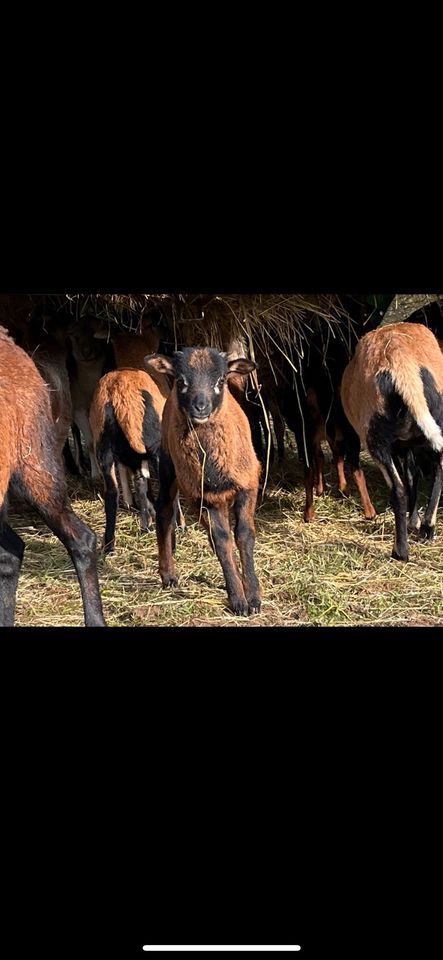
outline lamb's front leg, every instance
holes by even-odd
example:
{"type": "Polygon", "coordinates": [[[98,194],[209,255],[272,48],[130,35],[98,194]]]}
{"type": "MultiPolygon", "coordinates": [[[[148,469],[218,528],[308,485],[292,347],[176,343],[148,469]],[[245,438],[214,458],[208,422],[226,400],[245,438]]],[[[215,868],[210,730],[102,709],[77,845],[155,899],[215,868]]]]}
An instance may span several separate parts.
{"type": "Polygon", "coordinates": [[[174,466],[170,456],[163,451],[160,455],[159,468],[159,495],[155,505],[156,513],[156,529],[159,554],[159,571],[164,588],[178,586],[178,577],[173,556],[175,544],[175,517],[174,513],[177,484],[174,466]]]}
{"type": "Polygon", "coordinates": [[[201,521],[207,530],[210,541],[214,548],[223,570],[229,600],[232,610],[236,615],[247,616],[250,611],[233,553],[233,544],[229,520],[229,510],[226,504],[217,508],[207,506],[202,509],[201,521]]]}
{"type": "Polygon", "coordinates": [[[247,490],[239,493],[234,503],[234,510],[235,524],[234,531],[235,539],[241,558],[244,591],[248,604],[248,612],[252,614],[260,612],[261,604],[260,586],[255,571],[254,562],[255,530],[254,519],[257,496],[257,491],[247,490]]]}

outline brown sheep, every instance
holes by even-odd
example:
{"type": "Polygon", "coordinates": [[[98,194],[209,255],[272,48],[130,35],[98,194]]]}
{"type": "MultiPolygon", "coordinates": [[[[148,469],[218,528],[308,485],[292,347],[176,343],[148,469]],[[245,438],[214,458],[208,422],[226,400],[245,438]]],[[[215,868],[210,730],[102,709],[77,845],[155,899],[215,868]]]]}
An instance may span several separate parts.
{"type": "Polygon", "coordinates": [[[164,328],[161,324],[161,318],[158,311],[151,311],[142,318],[138,329],[134,331],[126,331],[113,324],[111,328],[107,326],[97,330],[94,334],[95,339],[108,340],[112,343],[117,369],[127,368],[134,369],[144,369],[144,358],[147,354],[154,353],[159,349],[161,338],[164,332],[164,328]]]}
{"type": "Polygon", "coordinates": [[[93,398],[90,410],[90,420],[96,455],[105,482],[105,502],[106,524],[104,543],[104,553],[113,552],[115,544],[115,528],[118,498],[118,490],[114,466],[121,464],[133,473],[139,500],[142,531],[148,532],[155,516],[153,504],[153,493],[150,478],[149,463],[157,468],[161,434],[161,424],[164,405],[169,394],[169,388],[164,377],[153,378],[146,371],[125,369],[110,372],[101,379],[93,398]]]}
{"type": "Polygon", "coordinates": [[[171,359],[157,355],[146,358],[146,370],[164,374],[174,379],[174,386],[164,408],[159,471],[160,489],[156,509],[156,525],[159,550],[159,570],[164,587],[176,586],[178,581],[173,557],[174,541],[173,504],[178,491],[191,500],[196,508],[223,569],[229,601],[235,614],[246,615],[260,612],[260,588],[255,572],[253,555],[255,539],[254,516],[261,468],[252,444],[249,421],[225,383],[235,374],[248,375],[256,365],[245,358],[232,358],[211,348],[187,348],[175,353],[171,359]],[[242,579],[234,559],[229,517],[231,507],[234,515],[234,534],[242,564],[242,579]]]}
{"type": "MultiPolygon", "coordinates": [[[[116,324],[108,325],[103,323],[94,333],[94,338],[101,340],[106,339],[112,344],[115,360],[116,369],[133,369],[145,371],[144,358],[147,354],[157,352],[165,329],[162,325],[160,311],[151,309],[142,319],[136,331],[128,331],[120,329],[116,324]]],[[[133,496],[130,483],[130,470],[118,461],[117,468],[121,486],[124,506],[129,509],[133,504],[133,496]]]]}
{"type": "Polygon", "coordinates": [[[14,622],[16,593],[25,544],[6,522],[7,495],[9,490],[36,508],[47,524],[67,549],[74,564],[81,588],[86,626],[105,626],[97,574],[95,533],[73,512],[68,496],[63,466],[52,419],[49,392],[32,359],[0,327],[0,406],[2,411],[0,453],[0,625],[12,626],[14,622]]]}
{"type": "Polygon", "coordinates": [[[422,539],[432,539],[435,532],[436,517],[443,481],[443,356],[436,338],[428,328],[420,324],[400,323],[383,327],[366,334],[358,344],[353,358],[344,371],[341,388],[342,404],[347,417],[380,468],[391,491],[396,529],[392,558],[404,561],[408,561],[407,509],[409,509],[409,528],[419,529],[422,539]],[[414,451],[430,453],[434,469],[434,485],[421,528],[416,505],[417,487],[414,451]]]}
{"type": "Polygon", "coordinates": [[[43,302],[36,304],[27,316],[25,311],[26,299],[23,297],[24,303],[17,314],[17,308],[12,309],[5,327],[16,343],[30,355],[49,388],[51,407],[57,438],[58,447],[61,452],[66,443],[72,418],[72,408],[69,378],[67,368],[67,347],[59,336],[53,316],[47,311],[43,302]]]}

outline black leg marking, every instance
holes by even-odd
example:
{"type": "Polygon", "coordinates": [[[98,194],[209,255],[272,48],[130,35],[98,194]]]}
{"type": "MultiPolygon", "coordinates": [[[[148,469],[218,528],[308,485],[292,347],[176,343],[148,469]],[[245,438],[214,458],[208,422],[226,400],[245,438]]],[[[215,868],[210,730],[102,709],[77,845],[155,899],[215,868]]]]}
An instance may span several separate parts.
{"type": "Polygon", "coordinates": [[[0,525],[0,626],[14,626],[14,621],[17,586],[25,547],[24,542],[5,522],[0,525]]]}
{"type": "Polygon", "coordinates": [[[242,577],[245,596],[248,602],[249,614],[259,613],[261,607],[260,586],[255,572],[254,561],[255,530],[254,525],[254,517],[256,501],[256,491],[241,491],[234,502],[234,515],[235,519],[234,534],[236,543],[240,553],[242,568],[242,577]]]}
{"type": "Polygon", "coordinates": [[[420,537],[423,539],[432,540],[435,535],[436,518],[441,496],[443,484],[443,459],[441,455],[436,455],[435,460],[434,482],[429,502],[423,522],[420,529],[420,537]]]}
{"type": "Polygon", "coordinates": [[[404,458],[404,473],[407,493],[409,518],[408,521],[408,530],[411,532],[417,532],[420,528],[420,521],[417,504],[418,484],[418,468],[412,450],[408,450],[404,458]]]}
{"type": "Polygon", "coordinates": [[[177,485],[174,465],[168,454],[162,449],[160,453],[159,466],[159,495],[155,505],[156,519],[156,530],[159,554],[159,571],[164,588],[177,586],[178,580],[173,554],[175,549],[175,538],[174,505],[177,494],[177,485]]]}
{"type": "Polygon", "coordinates": [[[208,535],[214,546],[215,551],[223,570],[229,602],[234,614],[241,616],[247,616],[250,612],[243,586],[233,554],[233,544],[229,521],[229,512],[227,508],[219,509],[207,506],[202,509],[201,521],[208,531],[208,535]]]}
{"type": "Polygon", "coordinates": [[[118,503],[118,487],[115,474],[115,466],[113,453],[110,446],[105,445],[105,441],[100,441],[97,445],[96,456],[103,475],[105,491],[104,501],[106,522],[105,529],[103,548],[105,555],[114,552],[115,546],[115,532],[118,503]]]}
{"type": "Polygon", "coordinates": [[[68,501],[66,501],[59,513],[37,505],[39,511],[50,528],[65,546],[74,564],[81,589],[84,610],[85,626],[105,626],[97,572],[96,541],[95,533],[74,513],[68,501]]]}

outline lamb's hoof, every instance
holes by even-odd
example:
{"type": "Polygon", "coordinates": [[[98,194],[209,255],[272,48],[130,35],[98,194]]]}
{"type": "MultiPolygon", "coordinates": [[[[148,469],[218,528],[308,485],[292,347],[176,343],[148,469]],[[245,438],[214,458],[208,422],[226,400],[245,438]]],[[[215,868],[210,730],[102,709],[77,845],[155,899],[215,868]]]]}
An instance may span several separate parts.
{"type": "Polygon", "coordinates": [[[148,525],[144,524],[141,524],[140,529],[142,533],[151,534],[155,531],[155,526],[152,524],[148,525]]]}
{"type": "Polygon", "coordinates": [[[163,589],[175,588],[178,584],[178,577],[175,575],[162,575],[162,581],[163,589]]]}
{"type": "Polygon", "coordinates": [[[432,541],[435,537],[435,526],[431,526],[426,524],[422,524],[420,528],[419,533],[420,540],[425,540],[432,541]]]}
{"type": "Polygon", "coordinates": [[[112,543],[103,545],[103,553],[105,556],[112,555],[115,551],[115,545],[113,541],[112,543]]]}
{"type": "Polygon", "coordinates": [[[247,601],[244,599],[238,599],[240,600],[231,601],[231,607],[234,615],[239,616],[249,616],[249,607],[247,601]]]}
{"type": "Polygon", "coordinates": [[[377,515],[377,513],[374,509],[373,511],[365,513],[365,519],[369,521],[376,519],[377,515]]]}
{"type": "Polygon", "coordinates": [[[254,597],[249,600],[248,605],[248,611],[250,615],[259,614],[261,609],[261,599],[254,597]]]}
{"type": "Polygon", "coordinates": [[[304,522],[307,523],[311,522],[315,520],[315,514],[314,510],[308,510],[310,511],[305,511],[304,516],[304,522]]]}
{"type": "Polygon", "coordinates": [[[408,562],[409,558],[408,554],[402,555],[400,555],[394,548],[391,555],[392,559],[403,562],[408,562]]]}

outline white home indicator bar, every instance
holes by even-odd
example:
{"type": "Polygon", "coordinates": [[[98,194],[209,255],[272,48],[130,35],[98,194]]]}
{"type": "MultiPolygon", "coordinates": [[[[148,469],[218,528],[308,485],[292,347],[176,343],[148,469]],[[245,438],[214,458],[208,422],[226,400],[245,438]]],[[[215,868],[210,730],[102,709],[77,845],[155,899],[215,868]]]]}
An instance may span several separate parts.
{"type": "Polygon", "coordinates": [[[281,945],[273,946],[268,945],[262,946],[247,946],[243,945],[237,946],[180,946],[176,945],[168,946],[152,946],[146,945],[142,947],[144,951],[180,952],[209,951],[216,951],[220,952],[229,951],[240,951],[253,952],[257,951],[266,952],[292,952],[302,950],[299,945],[286,946],[281,945]]]}

